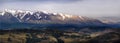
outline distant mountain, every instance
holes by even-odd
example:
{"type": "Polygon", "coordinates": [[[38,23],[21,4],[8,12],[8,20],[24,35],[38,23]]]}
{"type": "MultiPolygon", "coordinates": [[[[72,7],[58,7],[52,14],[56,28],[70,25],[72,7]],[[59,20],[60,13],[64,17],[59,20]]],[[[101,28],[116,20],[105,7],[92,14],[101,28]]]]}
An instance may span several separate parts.
{"type": "Polygon", "coordinates": [[[118,16],[114,16],[112,17],[98,17],[99,20],[105,23],[111,24],[112,23],[120,23],[120,17],[118,16]]]}
{"type": "Polygon", "coordinates": [[[0,18],[0,22],[9,22],[9,23],[13,22],[17,22],[28,23],[32,23],[41,24],[42,23],[43,24],[48,23],[46,24],[51,23],[65,24],[74,24],[87,23],[93,23],[91,24],[96,23],[94,24],[98,23],[97,24],[101,23],[99,20],[95,19],[93,19],[85,17],[72,15],[65,14],[59,13],[50,13],[43,11],[34,11],[36,12],[32,11],[34,12],[29,11],[15,10],[3,10],[5,11],[1,12],[0,18]]]}
{"type": "Polygon", "coordinates": [[[96,26],[94,27],[99,26],[97,27],[101,26],[104,26],[105,24],[99,20],[98,19],[94,19],[86,17],[74,15],[65,14],[59,13],[50,13],[43,11],[30,11],[16,10],[10,10],[6,9],[6,10],[0,12],[0,28],[25,28],[23,27],[27,28],[31,28],[32,26],[32,28],[41,27],[62,27],[60,26],[65,27],[91,27],[91,26],[93,27],[96,26]]]}

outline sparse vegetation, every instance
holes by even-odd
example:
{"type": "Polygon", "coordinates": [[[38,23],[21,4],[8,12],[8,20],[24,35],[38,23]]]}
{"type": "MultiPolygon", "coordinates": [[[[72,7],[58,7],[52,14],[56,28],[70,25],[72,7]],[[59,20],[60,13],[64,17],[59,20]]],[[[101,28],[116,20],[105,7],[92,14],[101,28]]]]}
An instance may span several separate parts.
{"type": "Polygon", "coordinates": [[[48,30],[50,29],[46,30],[48,29],[44,30],[30,30],[24,29],[26,30],[1,30],[0,33],[0,43],[120,43],[120,32],[119,31],[120,29],[111,29],[111,32],[109,29],[109,32],[105,30],[103,31],[101,31],[97,32],[99,31],[93,32],[92,32],[88,34],[81,32],[83,33],[77,32],[75,32],[71,31],[73,32],[68,31],[70,32],[65,31],[55,30],[48,30]]]}

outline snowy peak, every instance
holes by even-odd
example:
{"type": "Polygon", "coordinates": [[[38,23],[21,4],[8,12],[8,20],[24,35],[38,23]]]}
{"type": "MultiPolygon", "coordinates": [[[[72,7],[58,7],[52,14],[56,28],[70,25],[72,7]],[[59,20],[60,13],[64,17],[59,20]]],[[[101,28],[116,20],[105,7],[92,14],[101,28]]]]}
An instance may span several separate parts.
{"type": "MultiPolygon", "coordinates": [[[[55,15],[53,16],[57,15],[61,16],[63,20],[66,18],[70,18],[74,16],[72,15],[65,14],[59,13],[49,13],[45,11],[35,11],[37,12],[28,11],[16,10],[12,10],[6,9],[0,14],[3,15],[6,13],[6,12],[11,14],[16,17],[19,16],[21,17],[21,20],[25,15],[29,15],[27,14],[32,15],[37,17],[40,18],[42,17],[40,15],[44,14],[45,16],[45,14],[48,15],[55,15]],[[39,16],[40,16],[41,17],[39,17],[39,16]]],[[[79,16],[79,17],[83,19],[82,16],[79,16]]]]}
{"type": "Polygon", "coordinates": [[[11,10],[5,9],[4,11],[0,12],[0,15],[3,15],[1,16],[0,17],[0,20],[1,18],[0,22],[3,21],[3,22],[6,21],[11,22],[12,20],[12,23],[14,19],[15,21],[13,22],[18,21],[16,22],[30,23],[63,23],[61,24],[68,23],[76,23],[77,24],[78,23],[89,22],[87,21],[95,23],[98,22],[98,23],[101,21],[98,20],[85,17],[81,16],[71,15],[59,13],[49,13],[45,11],[33,11],[35,12],[31,11],[27,11],[17,10],[11,10]]]}
{"type": "Polygon", "coordinates": [[[14,14],[17,12],[14,10],[5,9],[4,12],[8,12],[14,14]]]}

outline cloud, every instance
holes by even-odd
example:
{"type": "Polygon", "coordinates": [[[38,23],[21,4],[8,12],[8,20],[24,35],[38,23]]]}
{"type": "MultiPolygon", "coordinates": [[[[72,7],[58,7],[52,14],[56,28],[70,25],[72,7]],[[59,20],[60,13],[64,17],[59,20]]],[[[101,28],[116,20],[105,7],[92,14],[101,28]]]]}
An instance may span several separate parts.
{"type": "Polygon", "coordinates": [[[69,3],[74,2],[81,1],[83,0],[0,0],[0,2],[17,2],[21,1],[28,2],[47,2],[60,3],[69,3]]]}
{"type": "MultiPolygon", "coordinates": [[[[33,10],[31,11],[36,10],[41,10],[51,12],[55,12],[69,14],[77,15],[88,16],[92,17],[97,16],[119,16],[120,14],[120,0],[2,0],[5,2],[2,2],[3,4],[0,3],[1,5],[0,10],[9,9],[14,9],[18,10],[16,9],[23,10],[33,10]]],[[[1,3],[1,0],[0,1],[1,3]]]]}

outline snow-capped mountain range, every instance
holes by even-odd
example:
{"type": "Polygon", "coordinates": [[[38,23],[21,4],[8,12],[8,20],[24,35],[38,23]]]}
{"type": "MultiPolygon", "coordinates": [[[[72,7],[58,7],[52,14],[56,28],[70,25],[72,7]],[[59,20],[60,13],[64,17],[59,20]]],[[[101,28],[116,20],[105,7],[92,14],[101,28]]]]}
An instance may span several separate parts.
{"type": "Polygon", "coordinates": [[[96,19],[93,19],[86,17],[74,15],[71,15],[59,13],[49,13],[45,11],[29,11],[15,10],[9,10],[7,9],[1,12],[0,13],[0,22],[6,22],[11,23],[15,22],[28,23],[35,23],[39,24],[43,23],[41,24],[48,23],[53,23],[66,24],[70,24],[68,23],[73,24],[87,23],[97,23],[97,24],[102,22],[96,19]]]}
{"type": "Polygon", "coordinates": [[[44,27],[51,27],[49,28],[53,27],[51,28],[57,27],[61,28],[62,27],[73,27],[78,28],[81,27],[79,28],[84,27],[112,27],[110,26],[115,27],[120,27],[120,25],[118,24],[107,24],[97,19],[90,18],[81,16],[73,15],[58,13],[51,13],[44,11],[30,11],[16,10],[9,10],[7,9],[3,11],[0,11],[0,29],[9,28],[29,28],[44,27]]]}

